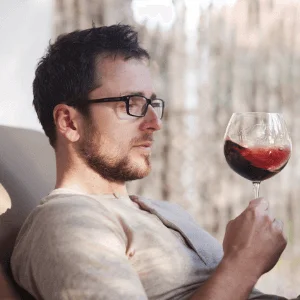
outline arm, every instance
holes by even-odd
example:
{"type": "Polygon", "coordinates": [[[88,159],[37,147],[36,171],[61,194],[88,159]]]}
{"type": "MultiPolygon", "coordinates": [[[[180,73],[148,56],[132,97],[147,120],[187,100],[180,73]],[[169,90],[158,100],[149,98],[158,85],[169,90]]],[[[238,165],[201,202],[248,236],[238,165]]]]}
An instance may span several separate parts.
{"type": "MultiPolygon", "coordinates": [[[[222,300],[244,300],[248,298],[253,288],[260,276],[272,269],[277,262],[286,245],[286,240],[282,232],[282,224],[273,220],[268,213],[268,206],[267,202],[261,199],[254,199],[249,205],[245,211],[239,216],[228,224],[223,242],[224,256],[218,267],[212,275],[196,292],[190,300],[211,300],[215,299],[222,300]]],[[[284,299],[276,296],[267,299],[284,299]]],[[[254,299],[265,299],[267,298],[251,298],[254,299]]]]}
{"type": "Polygon", "coordinates": [[[223,259],[212,275],[196,292],[190,300],[211,300],[215,299],[222,300],[241,300],[247,299],[257,281],[255,278],[248,277],[243,271],[243,267],[237,265],[235,261],[231,261],[226,259],[223,259]]]}
{"type": "Polygon", "coordinates": [[[81,202],[71,198],[66,201],[62,200],[57,205],[49,203],[30,218],[23,229],[16,245],[11,262],[13,273],[16,281],[38,299],[53,300],[115,299],[132,300],[136,299],[145,300],[147,297],[138,276],[132,267],[126,254],[126,237],[121,227],[116,220],[112,218],[110,212],[102,208],[101,204],[93,200],[85,200],[81,202]]]}

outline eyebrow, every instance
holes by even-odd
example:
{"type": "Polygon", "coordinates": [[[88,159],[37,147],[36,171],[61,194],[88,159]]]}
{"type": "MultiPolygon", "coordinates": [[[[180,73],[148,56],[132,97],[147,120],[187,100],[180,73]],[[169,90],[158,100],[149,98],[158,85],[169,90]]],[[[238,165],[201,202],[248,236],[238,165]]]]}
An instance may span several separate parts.
{"type": "MultiPolygon", "coordinates": [[[[145,98],[145,94],[144,92],[132,91],[128,91],[126,92],[121,94],[120,96],[131,95],[135,95],[144,96],[145,98]]],[[[151,94],[150,99],[156,99],[157,97],[158,96],[154,93],[152,93],[152,96],[151,94]]]]}

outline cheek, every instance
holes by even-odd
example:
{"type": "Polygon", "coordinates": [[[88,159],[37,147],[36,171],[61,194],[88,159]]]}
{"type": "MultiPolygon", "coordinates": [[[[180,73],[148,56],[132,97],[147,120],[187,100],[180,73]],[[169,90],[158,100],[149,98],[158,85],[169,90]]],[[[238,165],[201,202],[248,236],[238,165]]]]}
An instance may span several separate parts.
{"type": "Polygon", "coordinates": [[[135,142],[134,141],[138,136],[138,125],[135,119],[129,116],[132,119],[128,120],[124,120],[120,121],[113,113],[107,113],[106,115],[102,115],[98,120],[97,128],[94,132],[93,137],[94,137],[94,141],[98,143],[98,147],[102,150],[107,154],[111,153],[114,155],[122,155],[129,152],[135,142]]]}
{"type": "MultiPolygon", "coordinates": [[[[115,130],[109,134],[105,134],[105,142],[103,141],[105,145],[106,151],[109,151],[114,152],[115,155],[117,153],[122,156],[128,153],[132,147],[132,142],[133,138],[130,134],[130,130],[125,130],[122,128],[123,130],[115,130]]],[[[126,127],[123,125],[118,125],[121,127],[121,126],[126,127]]]]}

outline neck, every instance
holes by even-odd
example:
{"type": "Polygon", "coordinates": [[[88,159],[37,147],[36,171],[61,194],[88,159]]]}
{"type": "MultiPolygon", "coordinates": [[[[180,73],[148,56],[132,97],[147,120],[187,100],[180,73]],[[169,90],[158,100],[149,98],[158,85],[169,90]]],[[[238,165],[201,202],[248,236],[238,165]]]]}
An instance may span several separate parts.
{"type": "Polygon", "coordinates": [[[125,182],[118,183],[109,181],[105,179],[89,167],[76,159],[59,159],[60,155],[56,155],[56,171],[57,169],[56,178],[57,178],[55,188],[66,188],[74,190],[78,192],[90,194],[113,194],[118,195],[127,196],[128,194],[125,182]]]}

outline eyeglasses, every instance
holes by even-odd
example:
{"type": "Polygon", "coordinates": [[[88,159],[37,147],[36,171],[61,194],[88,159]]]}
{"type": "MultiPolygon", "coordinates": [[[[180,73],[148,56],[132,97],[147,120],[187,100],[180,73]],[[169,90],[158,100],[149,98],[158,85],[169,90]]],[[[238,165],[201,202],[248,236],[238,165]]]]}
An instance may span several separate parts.
{"type": "Polygon", "coordinates": [[[113,102],[124,102],[126,105],[126,113],[131,116],[138,117],[142,117],[146,115],[148,108],[149,105],[151,105],[155,111],[159,119],[162,119],[164,111],[164,100],[160,99],[149,99],[143,96],[139,95],[128,95],[127,96],[117,97],[105,98],[89,100],[86,101],[90,104],[98,103],[113,102]]]}

